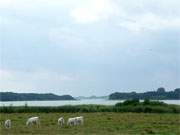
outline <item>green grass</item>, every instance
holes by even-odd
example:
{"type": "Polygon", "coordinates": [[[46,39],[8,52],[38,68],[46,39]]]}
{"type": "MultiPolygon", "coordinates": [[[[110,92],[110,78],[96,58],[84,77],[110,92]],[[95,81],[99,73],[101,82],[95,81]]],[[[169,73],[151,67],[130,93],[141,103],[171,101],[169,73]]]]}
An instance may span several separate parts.
{"type": "Polygon", "coordinates": [[[180,135],[180,114],[170,114],[166,113],[166,114],[132,113],[117,113],[97,112],[95,113],[0,113],[0,134],[3,135],[122,135],[126,135],[130,134],[135,135],[135,134],[140,135],[152,134],[163,135],[180,135]],[[67,118],[76,116],[80,116],[80,115],[84,116],[85,120],[85,124],[82,126],[76,126],[70,127],[66,126],[60,127],[57,124],[57,119],[62,116],[67,120],[67,118]],[[35,126],[31,127],[26,127],[25,124],[27,118],[33,116],[39,116],[41,121],[40,127],[35,126]],[[7,119],[12,119],[12,128],[8,130],[4,128],[3,122],[7,119]]]}

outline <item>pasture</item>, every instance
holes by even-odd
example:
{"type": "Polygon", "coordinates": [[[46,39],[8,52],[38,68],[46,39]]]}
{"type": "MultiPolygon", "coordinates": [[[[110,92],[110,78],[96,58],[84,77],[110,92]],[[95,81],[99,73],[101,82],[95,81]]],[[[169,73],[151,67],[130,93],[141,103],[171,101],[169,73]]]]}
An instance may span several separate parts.
{"type": "Polygon", "coordinates": [[[164,113],[166,114],[144,113],[117,113],[97,112],[95,113],[0,113],[0,134],[3,135],[122,135],[131,135],[140,134],[144,135],[148,134],[169,135],[169,134],[174,135],[180,135],[180,114],[172,114],[164,113]],[[62,127],[58,126],[57,123],[58,118],[63,116],[66,122],[69,117],[82,116],[80,115],[84,116],[84,126],[72,126],[72,127],[65,125],[62,127]],[[28,118],[32,116],[39,116],[41,124],[39,127],[35,125],[31,127],[26,127],[25,123],[28,118]],[[3,123],[7,119],[12,119],[12,129],[5,129],[3,123]]]}

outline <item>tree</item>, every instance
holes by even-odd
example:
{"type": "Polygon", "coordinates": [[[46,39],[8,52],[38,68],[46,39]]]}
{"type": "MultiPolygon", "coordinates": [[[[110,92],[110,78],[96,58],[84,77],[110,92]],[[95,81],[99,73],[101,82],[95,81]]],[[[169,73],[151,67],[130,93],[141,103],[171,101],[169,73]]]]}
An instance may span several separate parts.
{"type": "Polygon", "coordinates": [[[176,88],[174,91],[174,92],[179,93],[180,93],[180,88],[176,88]]]}
{"type": "Polygon", "coordinates": [[[164,93],[165,92],[165,88],[161,87],[157,89],[157,92],[160,93],[164,93]]]}

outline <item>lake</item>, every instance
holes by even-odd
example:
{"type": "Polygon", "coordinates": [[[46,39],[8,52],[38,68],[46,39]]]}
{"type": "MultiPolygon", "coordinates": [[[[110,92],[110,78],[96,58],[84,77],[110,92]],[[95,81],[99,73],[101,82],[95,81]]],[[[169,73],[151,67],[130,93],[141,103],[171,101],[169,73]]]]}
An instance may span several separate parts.
{"type": "MultiPolygon", "coordinates": [[[[0,106],[23,106],[27,103],[28,106],[57,106],[70,105],[74,105],[91,104],[108,105],[114,105],[118,102],[122,102],[125,100],[115,100],[99,99],[85,99],[81,100],[65,101],[60,100],[62,101],[12,101],[4,102],[0,102],[0,106]]],[[[180,100],[159,100],[168,104],[173,104],[180,105],[180,100]]]]}

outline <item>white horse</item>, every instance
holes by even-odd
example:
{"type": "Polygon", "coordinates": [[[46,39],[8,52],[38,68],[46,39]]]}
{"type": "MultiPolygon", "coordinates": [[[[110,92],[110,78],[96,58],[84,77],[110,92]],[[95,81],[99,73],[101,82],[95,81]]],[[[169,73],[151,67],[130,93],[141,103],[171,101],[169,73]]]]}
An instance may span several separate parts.
{"type": "Polygon", "coordinates": [[[82,116],[78,117],[76,117],[76,124],[79,125],[81,124],[82,126],[84,123],[84,117],[82,116]]]}
{"type": "Polygon", "coordinates": [[[36,125],[40,125],[39,117],[32,117],[28,119],[26,123],[26,126],[30,126],[36,124],[36,125]]]}
{"type": "Polygon", "coordinates": [[[9,119],[5,121],[4,125],[6,129],[10,129],[11,127],[11,120],[9,119]]]}
{"type": "Polygon", "coordinates": [[[73,126],[76,125],[76,118],[69,118],[67,122],[67,125],[73,126]]]}
{"type": "Polygon", "coordinates": [[[58,125],[63,126],[63,125],[65,122],[63,117],[60,117],[58,120],[58,125]]]}

